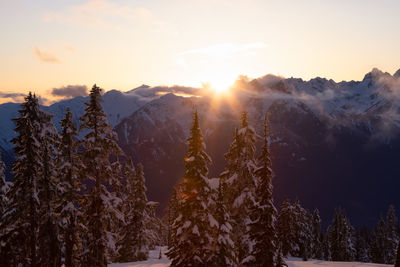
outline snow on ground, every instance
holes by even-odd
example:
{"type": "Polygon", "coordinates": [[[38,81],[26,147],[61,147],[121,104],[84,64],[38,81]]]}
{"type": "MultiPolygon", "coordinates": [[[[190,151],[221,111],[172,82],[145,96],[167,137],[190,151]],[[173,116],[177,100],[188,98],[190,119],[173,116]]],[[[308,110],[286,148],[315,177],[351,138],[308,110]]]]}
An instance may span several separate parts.
{"type": "MultiPolygon", "coordinates": [[[[394,265],[374,264],[370,263],[348,262],[333,262],[316,260],[302,261],[302,259],[296,258],[291,258],[285,261],[289,267],[390,267],[394,265]]],[[[164,253],[167,251],[167,247],[161,247],[162,254],[162,258],[159,259],[160,248],[159,247],[154,250],[150,252],[148,261],[133,262],[129,263],[114,263],[107,266],[110,267],[167,267],[170,265],[170,261],[166,257],[164,253]]]]}
{"type": "Polygon", "coordinates": [[[108,267],[166,267],[170,265],[170,260],[166,257],[164,253],[167,251],[167,247],[161,247],[162,258],[160,259],[159,260],[160,247],[156,247],[156,249],[149,252],[149,259],[146,261],[142,261],[127,263],[113,263],[108,265],[108,267]]]}
{"type": "Polygon", "coordinates": [[[370,263],[350,262],[334,262],[315,260],[306,261],[302,261],[302,259],[290,258],[292,259],[287,260],[288,267],[388,267],[388,266],[392,267],[394,265],[374,264],[370,263]]]}

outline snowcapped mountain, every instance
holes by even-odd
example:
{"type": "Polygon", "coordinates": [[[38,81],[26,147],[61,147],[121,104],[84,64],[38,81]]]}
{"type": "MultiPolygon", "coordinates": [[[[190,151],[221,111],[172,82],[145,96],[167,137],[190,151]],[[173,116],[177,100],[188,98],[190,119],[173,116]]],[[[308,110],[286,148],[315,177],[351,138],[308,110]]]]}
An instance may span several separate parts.
{"type": "MultiPolygon", "coordinates": [[[[239,117],[242,110],[248,110],[251,124],[261,133],[263,119],[266,112],[270,113],[271,145],[273,168],[276,175],[274,183],[277,203],[288,197],[294,199],[297,195],[307,208],[319,207],[323,218],[331,218],[333,206],[344,206],[354,218],[356,224],[374,224],[379,212],[385,209],[390,202],[400,207],[400,199],[395,189],[400,186],[400,170],[396,159],[400,146],[400,70],[393,75],[374,69],[361,81],[337,82],[318,77],[307,81],[295,78],[285,78],[272,75],[267,75],[253,80],[242,77],[236,81],[232,88],[230,97],[223,97],[217,101],[212,97],[199,92],[198,88],[182,87],[150,87],[145,85],[124,93],[115,90],[105,93],[103,106],[109,120],[118,134],[120,147],[137,162],[142,162],[145,168],[149,198],[159,201],[164,209],[173,188],[183,174],[186,140],[191,122],[191,114],[194,109],[198,110],[208,152],[214,161],[209,172],[215,178],[224,168],[224,156],[232,140],[235,127],[239,125],[239,117]],[[182,97],[177,94],[196,95],[192,97],[182,97]],[[376,194],[382,195],[377,202],[376,194]]],[[[11,148],[9,140],[14,136],[12,118],[17,116],[18,104],[0,104],[0,146],[7,151],[11,148]]],[[[70,107],[77,121],[84,111],[86,98],[78,97],[53,104],[44,109],[54,114],[54,123],[60,121],[64,114],[66,107],[70,107]]]]}

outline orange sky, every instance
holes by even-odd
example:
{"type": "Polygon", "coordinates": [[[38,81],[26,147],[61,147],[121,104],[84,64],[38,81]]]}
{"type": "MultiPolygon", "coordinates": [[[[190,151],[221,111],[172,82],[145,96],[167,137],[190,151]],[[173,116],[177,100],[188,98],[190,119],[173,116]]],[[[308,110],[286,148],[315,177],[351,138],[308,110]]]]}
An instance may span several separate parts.
{"type": "Polygon", "coordinates": [[[359,80],[374,67],[392,73],[400,68],[400,37],[397,33],[400,25],[399,19],[400,3],[394,0],[351,0],[301,1],[213,0],[195,1],[174,0],[166,1],[112,0],[8,1],[0,0],[0,34],[1,38],[0,61],[0,102],[9,101],[13,98],[4,98],[5,93],[26,93],[31,90],[46,98],[55,98],[51,94],[52,89],[73,85],[83,85],[90,86],[95,83],[106,89],[129,90],[142,84],[199,86],[207,82],[217,89],[227,87],[240,74],[256,77],[271,73],[288,77],[292,76],[307,79],[318,76],[339,80],[359,80]]]}

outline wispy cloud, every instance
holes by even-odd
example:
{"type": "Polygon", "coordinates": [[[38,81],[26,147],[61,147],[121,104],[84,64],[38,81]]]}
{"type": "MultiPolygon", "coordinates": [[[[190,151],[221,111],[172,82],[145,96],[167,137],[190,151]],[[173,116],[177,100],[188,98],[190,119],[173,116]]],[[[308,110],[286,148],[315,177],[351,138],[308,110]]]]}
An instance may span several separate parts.
{"type": "Polygon", "coordinates": [[[88,94],[88,89],[86,85],[69,85],[65,86],[57,88],[53,88],[51,91],[52,96],[59,97],[67,98],[71,98],[79,96],[87,96],[88,94]]]}
{"type": "Polygon", "coordinates": [[[39,47],[34,47],[33,50],[34,54],[37,56],[40,61],[50,63],[61,63],[61,60],[55,55],[51,52],[47,51],[43,51],[38,48],[39,47]]]}
{"type": "Polygon", "coordinates": [[[116,20],[121,19],[131,21],[142,21],[144,22],[155,21],[150,11],[145,8],[134,8],[124,5],[120,5],[111,1],[103,0],[92,0],[83,4],[72,6],[63,12],[49,12],[44,15],[44,20],[48,22],[56,22],[58,23],[76,26],[82,26],[94,29],[103,30],[120,30],[121,28],[116,20]]]}
{"type": "Polygon", "coordinates": [[[179,54],[180,56],[191,55],[204,55],[214,57],[219,57],[230,56],[239,53],[257,49],[266,48],[267,46],[265,43],[261,42],[257,42],[253,43],[248,43],[244,44],[234,43],[227,43],[214,45],[202,48],[194,49],[185,51],[179,54]]]}
{"type": "Polygon", "coordinates": [[[0,103],[7,102],[22,102],[24,98],[27,95],[20,93],[10,93],[0,92],[0,103]]]}

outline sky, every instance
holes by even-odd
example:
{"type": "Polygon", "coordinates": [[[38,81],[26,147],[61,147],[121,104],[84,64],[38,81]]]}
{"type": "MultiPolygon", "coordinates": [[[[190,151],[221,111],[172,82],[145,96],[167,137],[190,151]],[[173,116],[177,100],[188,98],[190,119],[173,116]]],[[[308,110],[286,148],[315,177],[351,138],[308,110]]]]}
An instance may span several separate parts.
{"type": "Polygon", "coordinates": [[[400,1],[396,0],[235,0],[163,0],[28,0],[0,0],[0,102],[16,101],[31,90],[46,99],[52,100],[86,94],[88,89],[95,83],[106,90],[116,89],[126,91],[142,85],[180,85],[200,87],[206,84],[216,88],[227,87],[240,75],[256,78],[269,73],[286,77],[298,77],[306,80],[318,76],[336,80],[359,80],[374,67],[392,73],[400,68],[400,18],[400,1]]]}

